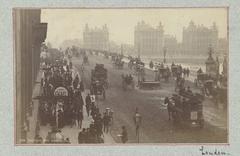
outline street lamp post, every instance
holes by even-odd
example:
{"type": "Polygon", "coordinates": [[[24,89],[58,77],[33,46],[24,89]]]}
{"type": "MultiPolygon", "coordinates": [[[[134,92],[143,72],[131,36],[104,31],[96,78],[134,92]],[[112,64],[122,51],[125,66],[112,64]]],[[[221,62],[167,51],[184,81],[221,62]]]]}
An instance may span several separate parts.
{"type": "Polygon", "coordinates": [[[164,57],[163,62],[166,63],[166,56],[167,50],[165,46],[163,49],[163,53],[164,57]]]}
{"type": "Polygon", "coordinates": [[[138,58],[140,61],[140,45],[138,43],[138,58]]]}
{"type": "Polygon", "coordinates": [[[123,56],[123,45],[121,43],[121,56],[123,56]]]}

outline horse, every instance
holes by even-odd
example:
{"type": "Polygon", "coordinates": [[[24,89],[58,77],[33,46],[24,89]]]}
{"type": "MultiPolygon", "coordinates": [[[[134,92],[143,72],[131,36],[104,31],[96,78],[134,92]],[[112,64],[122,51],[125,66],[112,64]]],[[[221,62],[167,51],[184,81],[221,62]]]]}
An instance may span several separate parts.
{"type": "Polygon", "coordinates": [[[122,84],[123,90],[126,90],[128,85],[129,86],[131,86],[134,90],[134,84],[133,77],[131,75],[127,76],[129,75],[124,76],[126,75],[122,75],[122,84]]]}

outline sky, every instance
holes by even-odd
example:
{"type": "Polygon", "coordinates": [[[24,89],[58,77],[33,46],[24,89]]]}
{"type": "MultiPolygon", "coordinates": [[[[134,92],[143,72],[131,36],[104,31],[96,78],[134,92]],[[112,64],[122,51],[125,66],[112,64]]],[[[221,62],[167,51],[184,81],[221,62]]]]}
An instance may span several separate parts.
{"type": "Polygon", "coordinates": [[[187,27],[191,19],[197,26],[202,24],[207,27],[213,26],[212,25],[215,21],[219,32],[219,38],[227,38],[227,20],[228,16],[226,8],[154,8],[148,9],[144,8],[136,9],[125,9],[121,8],[115,9],[91,9],[84,8],[80,9],[42,9],[41,16],[41,22],[45,22],[48,23],[48,26],[46,42],[50,42],[53,47],[59,47],[61,43],[65,40],[78,39],[82,39],[84,27],[87,22],[90,28],[98,27],[107,24],[109,31],[109,36],[110,40],[115,42],[119,44],[134,44],[134,28],[138,22],[143,20],[146,23],[154,27],[156,27],[160,21],[164,27],[164,34],[169,34],[177,37],[178,42],[182,42],[182,36],[183,26],[187,27]]]}

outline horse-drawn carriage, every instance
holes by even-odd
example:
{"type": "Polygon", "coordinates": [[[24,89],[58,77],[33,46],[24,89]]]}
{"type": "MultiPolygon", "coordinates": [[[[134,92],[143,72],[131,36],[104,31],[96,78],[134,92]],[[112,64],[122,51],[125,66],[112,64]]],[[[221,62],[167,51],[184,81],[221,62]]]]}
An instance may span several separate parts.
{"type": "Polygon", "coordinates": [[[197,73],[197,77],[194,81],[196,87],[201,86],[203,86],[204,85],[205,81],[210,80],[210,76],[208,74],[204,73],[197,73]]]}
{"type": "Polygon", "coordinates": [[[102,95],[104,100],[106,97],[106,92],[104,86],[104,84],[100,81],[97,80],[91,83],[91,87],[90,90],[91,94],[98,95],[102,95]]]}
{"type": "Polygon", "coordinates": [[[177,76],[176,81],[175,87],[175,91],[179,90],[179,91],[184,88],[185,84],[185,79],[183,77],[177,76]]]}
{"type": "Polygon", "coordinates": [[[108,88],[107,71],[107,69],[103,67],[105,66],[102,64],[96,64],[95,69],[92,70],[91,75],[91,89],[90,87],[91,92],[95,95],[102,95],[105,100],[105,89],[108,88]]]}
{"type": "Polygon", "coordinates": [[[199,94],[195,94],[186,92],[184,92],[178,95],[174,94],[170,99],[166,98],[164,102],[168,104],[168,110],[170,118],[172,117],[174,124],[185,127],[197,127],[202,128],[204,127],[203,108],[202,104],[203,100],[203,96],[199,94]]]}
{"type": "Polygon", "coordinates": [[[57,87],[51,91],[53,92],[50,96],[42,95],[39,100],[40,100],[39,111],[40,122],[43,126],[44,125],[49,122],[52,126],[56,126],[58,128],[62,128],[64,125],[69,123],[69,122],[64,120],[68,118],[64,118],[65,112],[65,110],[68,110],[70,106],[71,102],[71,100],[68,89],[64,87],[60,86],[62,87],[57,87]]]}
{"type": "Polygon", "coordinates": [[[129,59],[128,66],[130,69],[133,69],[135,74],[138,72],[139,72],[140,68],[145,66],[144,62],[143,62],[138,58],[134,58],[130,56],[127,58],[129,59]]]}
{"type": "Polygon", "coordinates": [[[123,69],[124,63],[122,60],[123,56],[118,54],[112,54],[111,57],[112,55],[111,59],[112,58],[111,60],[114,67],[116,67],[118,69],[123,69]]]}
{"type": "Polygon", "coordinates": [[[73,81],[72,76],[72,72],[68,70],[67,70],[64,75],[64,85],[67,86],[71,86],[72,84],[72,79],[73,81]]]}
{"type": "Polygon", "coordinates": [[[117,57],[119,58],[116,58],[114,62],[113,61],[114,66],[118,69],[123,69],[124,63],[121,58],[117,57]]]}
{"type": "Polygon", "coordinates": [[[131,87],[133,90],[135,85],[134,82],[133,77],[130,75],[122,75],[122,87],[124,91],[128,89],[127,88],[131,87]]]}
{"type": "Polygon", "coordinates": [[[182,67],[179,65],[174,65],[172,64],[171,68],[172,76],[174,77],[181,76],[182,72],[182,67]]]}
{"type": "Polygon", "coordinates": [[[196,87],[200,87],[202,89],[202,93],[205,95],[209,96],[210,95],[214,96],[214,95],[216,92],[217,91],[213,88],[216,88],[217,84],[217,78],[215,76],[204,73],[197,73],[197,77],[194,81],[196,87]]]}
{"type": "Polygon", "coordinates": [[[168,68],[162,67],[158,67],[155,71],[155,81],[161,81],[159,80],[164,79],[167,83],[171,74],[170,71],[171,70],[167,67],[168,68]]]}

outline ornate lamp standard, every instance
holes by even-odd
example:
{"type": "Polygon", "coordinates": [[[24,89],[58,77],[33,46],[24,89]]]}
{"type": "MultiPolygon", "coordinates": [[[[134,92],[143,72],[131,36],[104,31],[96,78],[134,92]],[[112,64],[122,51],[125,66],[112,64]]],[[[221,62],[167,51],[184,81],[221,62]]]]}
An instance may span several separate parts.
{"type": "Polygon", "coordinates": [[[163,58],[163,63],[166,63],[166,58],[167,48],[165,46],[163,49],[164,60],[163,58]]]}

